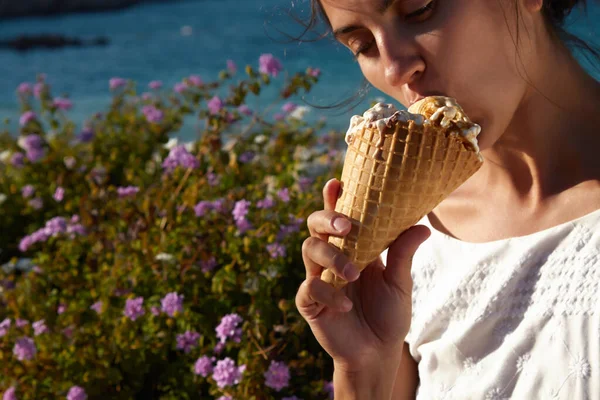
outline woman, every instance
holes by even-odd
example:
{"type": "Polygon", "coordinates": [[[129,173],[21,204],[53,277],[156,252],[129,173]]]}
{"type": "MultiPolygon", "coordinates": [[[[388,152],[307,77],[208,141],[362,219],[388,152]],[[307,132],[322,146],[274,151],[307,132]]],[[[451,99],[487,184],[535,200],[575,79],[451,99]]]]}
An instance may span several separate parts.
{"type": "Polygon", "coordinates": [[[470,118],[482,126],[479,142],[485,162],[478,172],[417,225],[400,236],[378,260],[359,274],[340,252],[326,241],[329,235],[342,236],[349,232],[349,220],[334,211],[340,183],[333,179],[324,186],[324,210],[313,213],[307,221],[311,235],[302,247],[307,277],[297,292],[296,305],[322,346],[333,357],[335,399],[532,399],[600,399],[600,300],[598,283],[600,279],[600,84],[581,67],[566,47],[560,27],[571,8],[586,1],[516,0],[322,0],[312,5],[324,18],[335,38],[352,51],[367,81],[406,106],[427,95],[440,94],[456,98],[470,118]],[[324,267],[352,283],[339,292],[319,279],[324,267]]]}

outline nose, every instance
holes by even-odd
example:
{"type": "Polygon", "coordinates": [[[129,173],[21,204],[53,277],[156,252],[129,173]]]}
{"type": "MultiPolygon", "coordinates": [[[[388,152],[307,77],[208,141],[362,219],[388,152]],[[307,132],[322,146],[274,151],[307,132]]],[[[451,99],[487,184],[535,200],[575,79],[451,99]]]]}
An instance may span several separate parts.
{"type": "Polygon", "coordinates": [[[399,86],[413,82],[420,75],[424,72],[426,66],[424,61],[421,57],[414,42],[391,35],[382,38],[380,48],[380,54],[383,65],[385,79],[387,84],[394,87],[399,86]]]}

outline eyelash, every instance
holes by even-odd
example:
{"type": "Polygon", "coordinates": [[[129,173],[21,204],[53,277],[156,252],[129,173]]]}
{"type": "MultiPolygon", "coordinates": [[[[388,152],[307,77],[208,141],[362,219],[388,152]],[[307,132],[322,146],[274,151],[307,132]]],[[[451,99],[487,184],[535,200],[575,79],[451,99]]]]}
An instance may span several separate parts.
{"type": "MultiPolygon", "coordinates": [[[[434,8],[438,0],[432,0],[425,6],[405,16],[405,18],[410,20],[410,19],[418,17],[434,9],[434,8]]],[[[374,41],[373,40],[362,46],[353,54],[355,59],[356,59],[363,53],[368,50],[373,45],[374,41]]]]}

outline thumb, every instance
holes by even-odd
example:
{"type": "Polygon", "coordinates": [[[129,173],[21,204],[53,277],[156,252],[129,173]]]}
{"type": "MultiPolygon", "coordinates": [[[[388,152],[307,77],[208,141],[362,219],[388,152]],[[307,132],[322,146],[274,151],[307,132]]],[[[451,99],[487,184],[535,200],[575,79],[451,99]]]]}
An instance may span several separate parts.
{"type": "Polygon", "coordinates": [[[413,256],[421,244],[428,239],[431,233],[429,229],[423,225],[415,225],[404,232],[391,244],[388,250],[386,266],[383,274],[386,282],[394,287],[403,289],[410,294],[412,291],[412,284],[411,269],[413,256]]]}

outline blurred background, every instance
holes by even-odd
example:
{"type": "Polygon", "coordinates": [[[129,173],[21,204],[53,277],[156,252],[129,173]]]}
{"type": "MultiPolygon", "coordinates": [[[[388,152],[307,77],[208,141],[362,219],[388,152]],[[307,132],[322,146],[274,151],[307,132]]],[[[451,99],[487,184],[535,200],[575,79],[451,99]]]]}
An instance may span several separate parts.
{"type": "MultiPolygon", "coordinates": [[[[352,96],[360,86],[361,77],[358,65],[352,61],[349,51],[329,38],[314,43],[286,42],[286,37],[277,32],[301,33],[301,26],[295,22],[290,13],[303,18],[308,17],[308,0],[186,0],[176,1],[96,0],[80,1],[0,0],[0,52],[0,118],[19,115],[15,89],[22,82],[34,82],[37,73],[45,73],[55,95],[68,95],[76,106],[68,113],[77,123],[108,106],[110,98],[108,82],[113,76],[136,80],[139,92],[143,92],[151,80],[161,80],[169,88],[184,77],[195,74],[207,81],[216,79],[219,71],[226,69],[226,61],[232,59],[241,70],[247,63],[258,67],[258,57],[264,53],[271,53],[281,60],[285,69],[290,72],[303,71],[309,66],[322,69],[321,81],[304,100],[314,104],[328,105],[352,96]],[[38,36],[54,48],[29,47],[34,44],[24,40],[21,35],[38,36]],[[62,13],[66,10],[86,7],[94,11],[82,13],[62,13]]],[[[570,16],[569,30],[597,44],[600,31],[600,6],[595,1],[586,16],[578,14],[570,16]]],[[[305,119],[312,120],[327,118],[329,128],[345,130],[350,112],[312,109],[305,119]]],[[[249,104],[254,108],[267,107],[270,97],[267,93],[258,100],[251,98],[249,104]],[[253,100],[265,102],[252,104],[253,100]]],[[[364,108],[367,101],[385,97],[376,90],[372,90],[358,109],[364,108]]],[[[179,138],[188,140],[193,133],[192,129],[179,131],[179,138]]]]}

